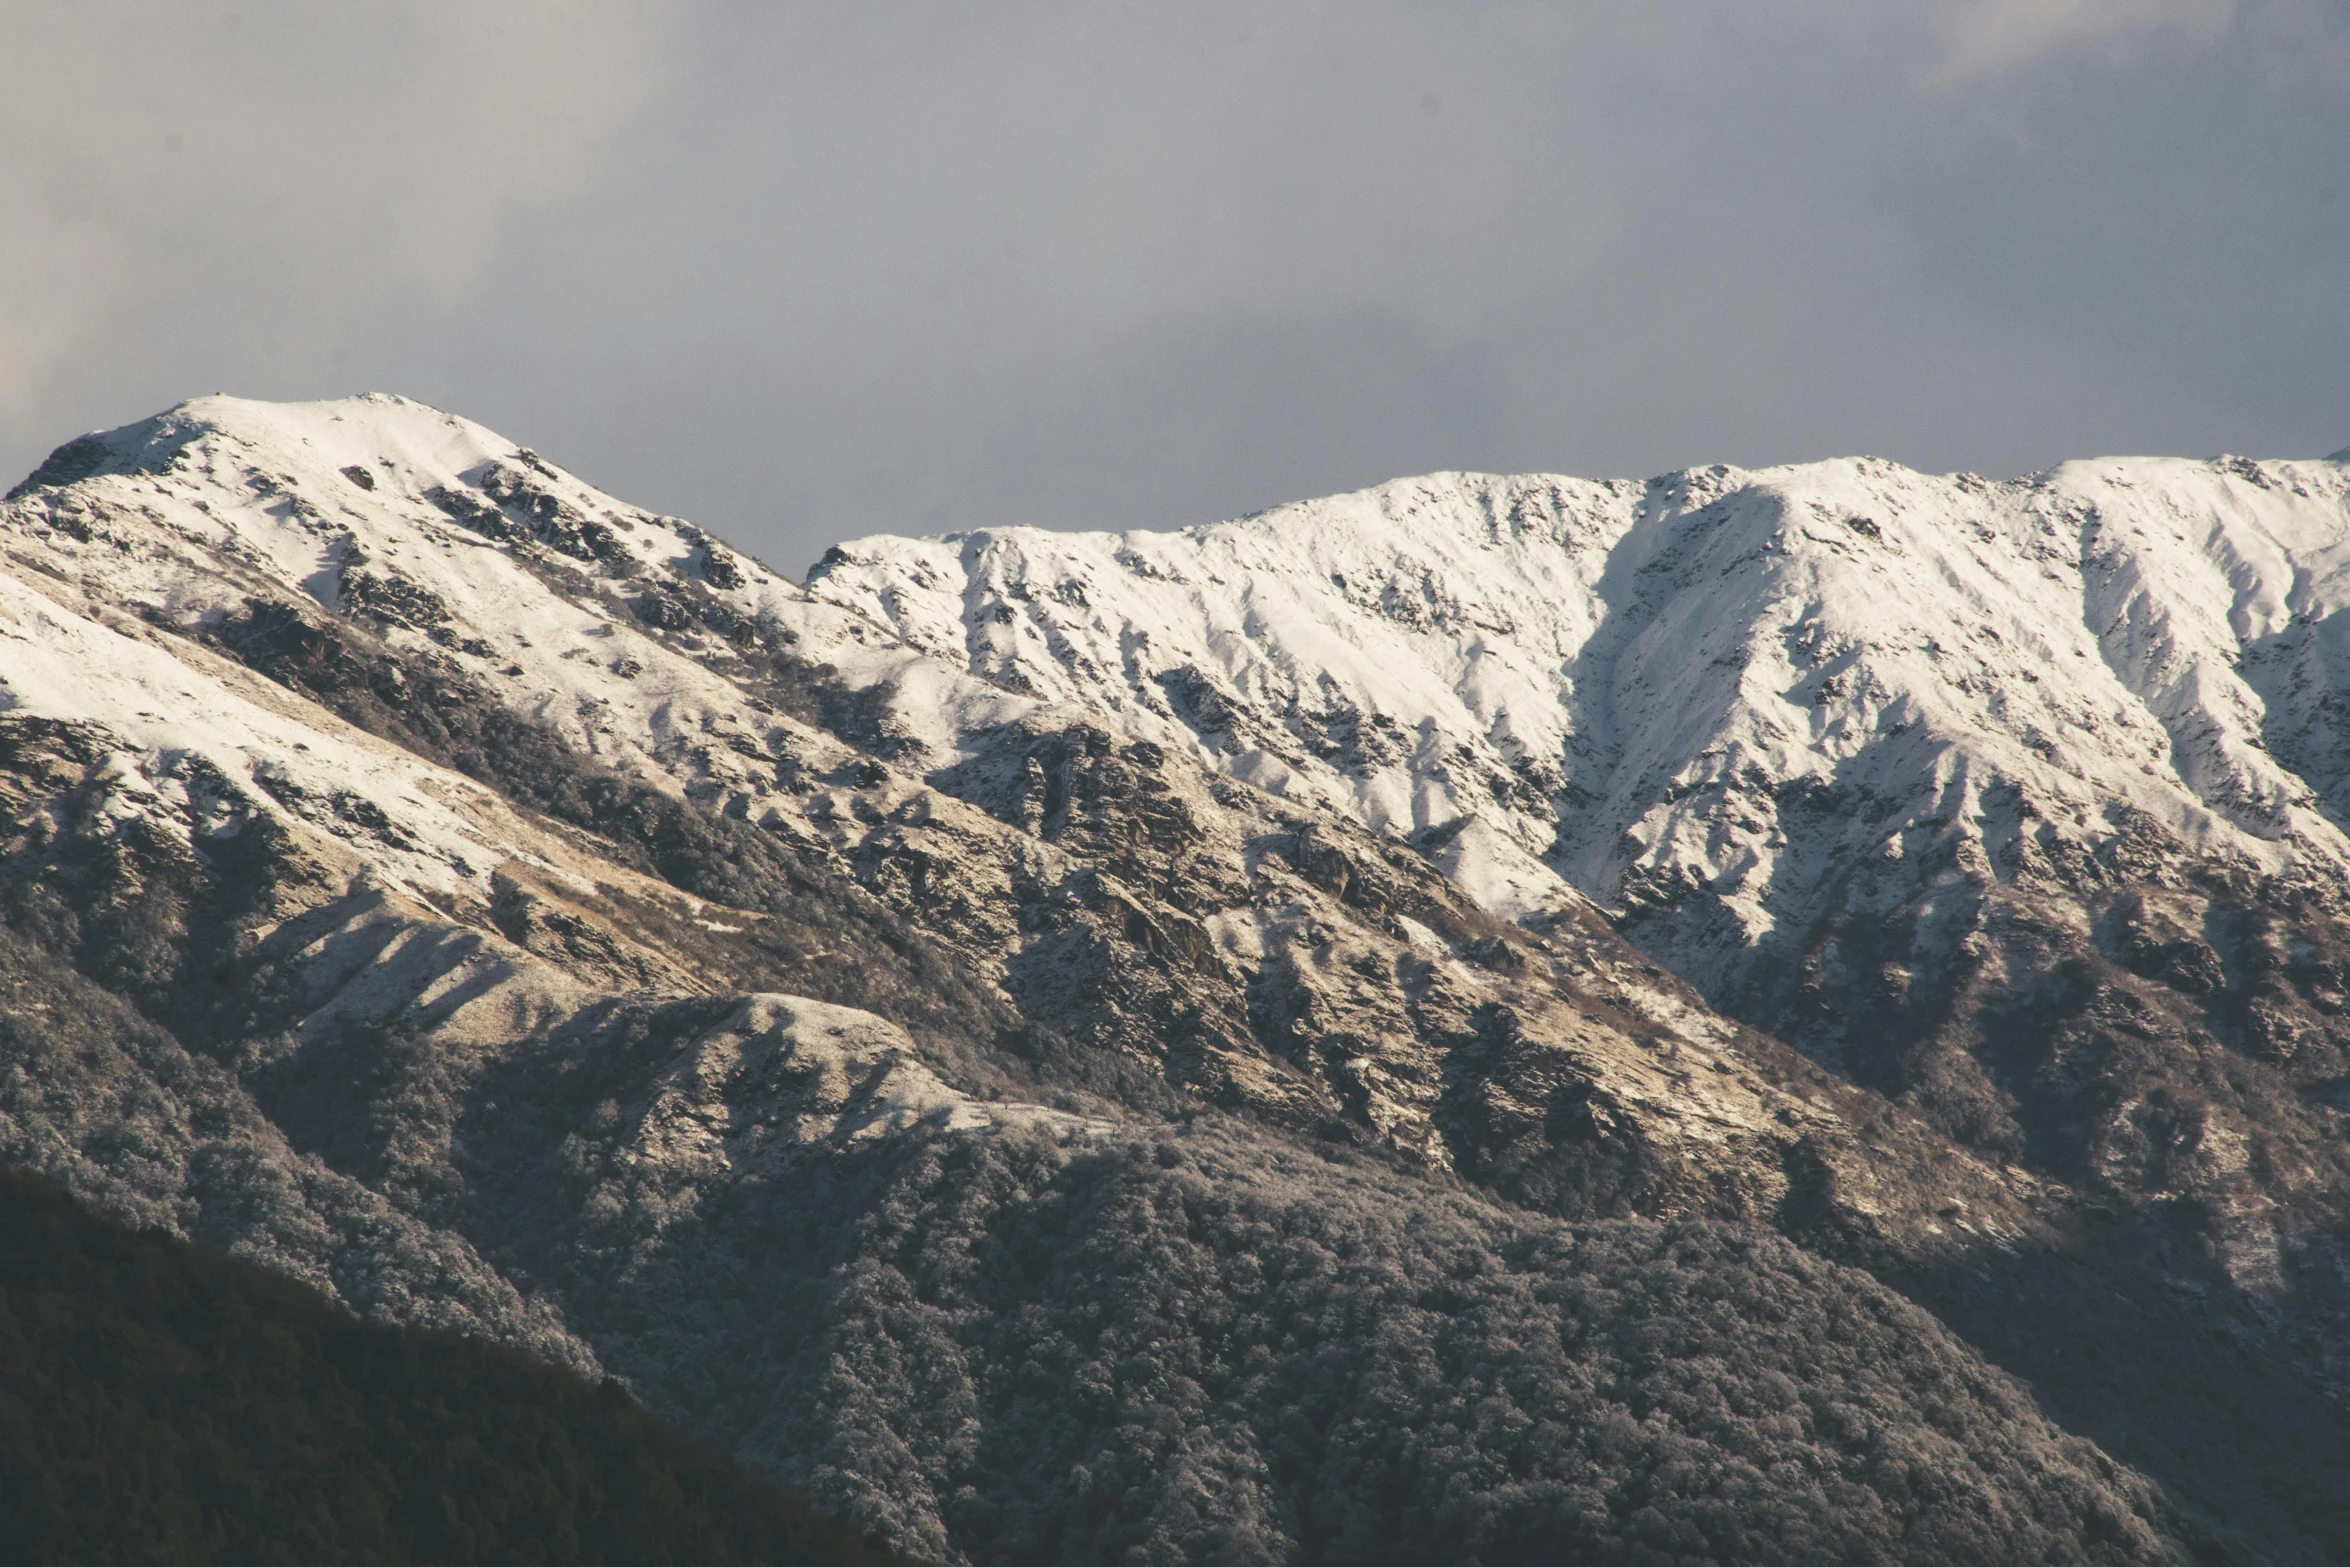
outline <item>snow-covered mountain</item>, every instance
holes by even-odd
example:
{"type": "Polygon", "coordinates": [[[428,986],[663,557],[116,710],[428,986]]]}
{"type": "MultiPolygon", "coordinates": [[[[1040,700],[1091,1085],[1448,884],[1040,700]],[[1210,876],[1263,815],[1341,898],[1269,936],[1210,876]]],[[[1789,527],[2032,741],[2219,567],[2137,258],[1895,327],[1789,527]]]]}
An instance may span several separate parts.
{"type": "MultiPolygon", "coordinates": [[[[801,585],[680,520],[645,513],[456,416],[382,396],[301,406],[210,398],[62,447],[0,506],[0,951],[19,971],[0,1146],[126,1211],[237,1247],[383,1314],[457,1324],[629,1377],[657,1406],[928,1556],[973,1562],[1128,1551],[1296,1553],[1333,1526],[1299,1499],[1340,1472],[1283,1434],[1330,1342],[1349,1366],[1472,1353],[1428,1288],[1523,1345],[1552,1330],[1459,1279],[1561,1299],[1577,1266],[1616,1281],[1598,1324],[1732,1265],[1666,1262],[1658,1221],[1712,1223],[1755,1272],[1715,1306],[1730,1354],[1843,1401],[1874,1377],[1892,1431],[1958,1362],[1926,1318],[1893,1331],[1891,1361],[1802,1371],[1766,1322],[1845,1319],[1870,1269],[2037,1385],[2063,1420],[2161,1471],[2172,1500],[1969,1382],[1951,1507],[2005,1520],[1968,1550],[2045,1555],[2043,1484],[2098,1498],[2110,1559],[2156,1557],[2240,1506],[2237,1477],[2302,1472],[2346,1413],[2335,1227],[2350,1219],[2345,1120],[2350,754],[2335,734],[2350,474],[2341,463],[2094,462],[2006,485],[1865,461],[1621,483],[1437,475],[1176,534],[989,533],[844,543],[801,585]],[[2275,1414],[2259,1434],[2158,1394],[2155,1377],[2251,1377],[2275,1414]],[[1337,1341],[1299,1289],[1324,1257],[1378,1255],[1337,1341]],[[2071,1370],[2093,1337],[2122,1359],[2100,1393],[2071,1370]],[[2194,1346],[2256,1341],[2270,1364],[2247,1374],[2194,1346]],[[2090,1309],[2120,1288],[2139,1314],[2119,1337],[2090,1309]]],[[[1392,1462],[1445,1478],[1493,1549],[1603,1548],[1680,1446],[1613,1458],[1583,1405],[1575,1455],[1495,1434],[1392,1462]],[[1528,1525],[1511,1474],[1563,1509],[1528,1525]],[[1567,1504],[1580,1463],[1611,1500],[1567,1504]]],[[[1347,1392],[1349,1430],[1434,1430],[1441,1378],[1347,1392]]],[[[2331,1480],[2255,1528],[2274,1559],[2324,1559],[2331,1480]]],[[[1509,1393],[1537,1430],[1577,1376],[1544,1362],[1509,1393]]],[[[1397,1516],[1394,1540],[1435,1540],[1441,1510],[1397,1516]]]]}
{"type": "MultiPolygon", "coordinates": [[[[1402,843],[1359,831],[1345,815],[1299,815],[1279,793],[1227,787],[1138,734],[1110,741],[1099,705],[1003,690],[873,617],[787,582],[680,521],[640,513],[467,422],[392,398],[288,407],[209,398],[53,458],[83,470],[69,487],[33,484],[18,502],[21,607],[1,680],[14,714],[104,725],[122,748],[123,811],[167,809],[200,840],[229,792],[358,854],[386,890],[485,926],[520,884],[582,883],[545,836],[479,783],[495,769],[445,745],[436,770],[398,744],[458,706],[493,706],[645,787],[840,865],[1017,999],[1023,1015],[1147,1062],[1215,1100],[1392,1147],[1435,1169],[1477,1168],[1488,1140],[1462,1123],[1459,1052],[1491,1031],[1478,1009],[1508,1004],[1516,1037],[1574,1049],[1574,1081],[1641,1128],[1637,1142],[1599,1142],[1605,1176],[1580,1144],[1553,1148],[1577,1173],[1530,1170],[1525,1145],[1505,1157],[1519,1181],[1639,1189],[1641,1210],[1766,1214],[1787,1187],[1777,1148],[1813,1131],[1825,1109],[1787,1081],[1794,1059],[1738,1032],[1586,920],[1513,933],[1402,843]],[[251,670],[326,697],[381,734],[313,737],[251,670]],[[367,627],[358,679],[323,671],[316,612],[367,627]],[[1659,1038],[1717,1061],[1702,1088],[1656,1049],[1659,1038]],[[1755,1143],[1753,1157],[1724,1163],[1724,1139],[1755,1143]],[[1131,974],[1103,986],[1104,952],[1131,974]],[[228,657],[186,648],[191,631],[228,657]]],[[[1982,1170],[1960,1229],[2023,1222],[1996,1214],[2019,1181],[1982,1170]]],[[[1898,1229],[1944,1231],[1915,1195],[1875,1206],[1898,1229]]],[[[1560,1057],[1543,1049],[1520,1088],[1538,1122],[1560,1057]]],[[[676,975],[677,964],[640,954],[606,967],[635,978],[676,975]]],[[[1847,1178],[1864,1186],[1874,1162],[1853,1157],[1847,1178]]]]}
{"type": "Polygon", "coordinates": [[[1339,807],[1374,829],[1450,841],[1447,863],[1496,910],[1520,918],[1580,891],[1628,919],[1703,899],[1710,941],[1673,944],[1688,973],[1722,984],[1744,953],[1808,931],[1832,910],[1906,895],[1925,842],[1959,840],[1996,875],[2033,860],[2094,853],[2134,822],[2267,875],[2292,866],[2339,873],[2350,787],[2336,725],[2350,580],[2350,468],[2339,462],[2122,460],[2076,463],[2011,484],[1924,474],[1866,458],[1749,473],[1716,467],[1639,484],[1439,474],[1173,534],[1070,534],[1015,527],[928,539],[868,538],[838,546],[817,571],[815,596],[882,619],[910,643],[1009,689],[1117,715],[1120,726],[1274,791],[1339,807]]]}
{"type": "Polygon", "coordinates": [[[1422,848],[1492,911],[1538,929],[1581,898],[1724,1009],[1891,1093],[1970,1144],[2077,1181],[2139,1184],[2185,1168],[2239,1224],[2236,1257],[2249,1274],[2274,1266],[2261,1186],[2308,1190],[2339,1178],[2249,1178],[2267,1135],[2330,1151],[2332,1080],[2350,1068],[2340,1046],[2350,782],[2350,464],[2229,459],[2078,461],[2018,482],[1926,475],[1866,458],[1747,473],[1718,467],[1636,484],[1438,474],[1173,534],[1067,534],[1018,529],[844,543],[818,568],[811,591],[1008,690],[1108,714],[1116,728],[1422,848]],[[2105,985],[2157,1019],[2161,1067],[2093,1032],[2105,985]],[[2217,1038],[2223,1057],[2289,1064],[2288,1081],[2250,1092],[2198,1042],[2217,1038]],[[2063,1004],[2014,1004],[2093,969],[2100,979],[2063,1004]]]}

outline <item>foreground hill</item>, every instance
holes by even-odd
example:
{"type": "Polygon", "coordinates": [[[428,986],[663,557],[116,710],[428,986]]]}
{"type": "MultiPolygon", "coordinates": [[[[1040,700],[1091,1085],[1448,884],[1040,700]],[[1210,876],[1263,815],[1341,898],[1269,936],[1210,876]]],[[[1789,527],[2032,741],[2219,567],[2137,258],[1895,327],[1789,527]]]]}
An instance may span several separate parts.
{"type": "Polygon", "coordinates": [[[137,1233],[97,1217],[43,1180],[0,1173],[0,1498],[16,1560],[83,1564],[573,1563],[884,1567],[899,1560],[771,1485],[720,1462],[656,1421],[610,1382],[600,1389],[517,1352],[458,1335],[362,1323],[297,1283],[151,1230],[137,1233]]]}
{"type": "MultiPolygon", "coordinates": [[[[2331,1560],[2350,1539],[2335,1242],[2345,1183],[2330,1071],[2328,818],[2297,803],[2267,839],[2155,776],[2116,797],[2132,851],[2029,838],[2072,882],[1982,859],[1982,811],[1908,823],[1894,880],[1834,904],[1808,1011],[1769,1002],[1782,914],[1750,926],[1722,873],[1679,915],[1575,869],[1576,738],[1512,685],[1509,734],[1453,732],[1514,657],[1491,594],[1586,612],[1581,643],[1553,625],[1554,662],[1633,636],[1610,582],[1740,581],[1664,490],[1431,480],[1426,549],[1463,555],[1435,610],[1355,625],[1313,595],[1356,599],[1362,498],[1178,537],[1014,541],[1085,558],[1013,574],[993,543],[864,540],[800,587],[681,522],[632,509],[476,425],[391,397],[287,407],[212,398],[61,449],[0,508],[0,1149],[113,1209],[250,1255],[379,1318],[464,1328],[627,1383],[655,1410],[917,1555],[950,1561],[1554,1559],[2331,1560]],[[1867,942],[1910,942],[1909,1012],[1859,1014],[1843,979],[1867,942]],[[1327,687],[1313,734],[1272,685],[1203,664],[1207,652],[1327,687]],[[2247,1047],[2254,1016],[2303,1031],[2285,1056],[2247,1047]],[[1584,505],[1632,519],[1589,548],[1576,542],[1584,505]]],[[[1742,842],[1747,805],[1681,791],[1683,847],[1742,842]]],[[[1750,718],[1668,689],[1645,746],[1750,718]]],[[[1770,752],[1789,777],[1862,732],[1850,723],[1770,752]]]]}

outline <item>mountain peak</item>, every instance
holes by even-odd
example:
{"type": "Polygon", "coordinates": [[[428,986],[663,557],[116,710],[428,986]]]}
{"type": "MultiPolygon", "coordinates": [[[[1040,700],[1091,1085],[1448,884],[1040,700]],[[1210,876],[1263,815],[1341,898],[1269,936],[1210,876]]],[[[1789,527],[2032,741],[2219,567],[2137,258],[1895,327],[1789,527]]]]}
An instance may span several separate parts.
{"type": "Polygon", "coordinates": [[[393,394],[373,393],[308,403],[277,403],[218,394],[188,400],[143,421],[80,436],[57,447],[35,470],[8,492],[7,499],[104,475],[160,475],[190,461],[190,449],[224,441],[277,466],[311,467],[331,459],[331,468],[423,460],[438,468],[461,468],[513,447],[483,427],[393,394]]]}

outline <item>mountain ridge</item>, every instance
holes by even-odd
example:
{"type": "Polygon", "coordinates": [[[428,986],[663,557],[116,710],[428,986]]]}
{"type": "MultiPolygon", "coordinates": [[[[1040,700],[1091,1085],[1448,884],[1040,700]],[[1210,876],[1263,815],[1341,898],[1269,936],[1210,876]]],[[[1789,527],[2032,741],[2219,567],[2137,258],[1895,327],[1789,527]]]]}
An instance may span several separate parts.
{"type": "MultiPolygon", "coordinates": [[[[2336,642],[2350,486],[2338,465],[2157,460],[2068,464],[2032,481],[1937,480],[1866,459],[1744,474],[1719,467],[1632,487],[1534,477],[1414,479],[1172,536],[973,533],[947,541],[851,541],[812,582],[817,595],[888,618],[915,643],[1057,696],[1112,712],[1127,727],[1416,840],[1490,907],[1533,925],[1579,896],[1732,1014],[1812,1048],[1956,1131],[2011,1097],[1977,1037],[1919,1067],[1854,1056],[1864,1032],[1945,1033],[1968,942],[2037,901],[2123,967],[2161,966],[2152,949],[2181,938],[2212,953],[2213,972],[2292,969],[2290,958],[2213,948],[2183,925],[2263,925],[2269,945],[2337,947],[2345,854],[2336,642]],[[1855,922],[1904,925],[1907,939],[1854,974],[1832,931],[1855,922]],[[2159,863],[2158,884],[2192,865],[2207,891],[2137,884],[2131,868],[2159,863]],[[1163,672],[1117,668],[1109,649],[1148,643],[1163,672]]],[[[2273,1062],[2329,1035],[2330,986],[2235,979],[2202,987],[2238,995],[2220,1030],[2273,1062]]],[[[2012,1156],[2032,1137],[2019,1123],[1991,1145],[2012,1156]]]]}
{"type": "MultiPolygon", "coordinates": [[[[1442,1254],[1512,1277],[1569,1239],[1628,1281],[1692,1244],[1692,1279],[1752,1265],[1724,1318],[1889,1282],[2032,1375],[2060,1418],[2157,1473],[2158,1491],[2080,1454],[2057,1465],[2137,1520],[2063,1548],[2321,1561],[2340,1526],[2339,1487],[2308,1467],[2342,1417],[2339,1257],[2341,908],[2326,792],[2267,753],[2331,756],[2326,577],[2312,515],[2346,487],[2301,465],[2188,466],[2140,475],[2301,518],[2310,537],[2246,559],[2218,625],[2155,542],[2061,552],[2064,491],[1948,481],[1997,515],[1942,539],[1902,469],[1848,463],[1825,498],[1769,493],[1727,468],[1648,486],[1543,479],[1415,480],[1185,534],[851,541],[802,587],[684,522],[633,509],[476,425],[395,398],[285,407],[211,398],[61,450],[0,509],[0,911],[21,954],[121,1043],[81,1059],[21,1027],[0,1150],[397,1315],[423,1311],[628,1377],[655,1406],[925,1557],[1007,1560],[1086,1516],[1090,1552],[1243,1538],[1272,1558],[1319,1549],[1310,1489],[1337,1473],[1285,1446],[1206,1285],[1150,1330],[1195,1358],[1197,1430],[1138,1458],[1170,1365],[1144,1349],[1076,1448],[1027,1424],[1017,1355],[983,1326],[1049,1277],[1080,1322],[1128,1310],[1168,1212],[1198,1213],[1187,1266],[1230,1281],[1275,1224],[1388,1255],[1423,1294],[1442,1254]],[[2076,741],[2078,697],[1999,662],[1879,646],[1785,584],[1870,593],[1923,559],[1976,593],[2094,573],[2145,690],[2138,719],[2076,741]],[[2271,1419],[2242,1468],[2209,1461],[2237,1416],[2153,1391],[2183,1332],[2260,1344],[2271,1419]],[[1069,1457],[1119,1450],[1143,1512],[1065,1492],[1007,1456],[1028,1441],[1069,1457]],[[2065,1369],[2098,1335],[2066,1316],[2113,1287],[2195,1307],[2138,1307],[2111,1387],[2065,1369]],[[1878,769],[1903,852],[1860,879],[1833,844],[1889,840],[1846,773],[1878,769]],[[2216,652],[2241,597],[2277,653],[2243,673],[2216,652]],[[1572,633],[1637,680],[1552,687],[1572,633]],[[1678,658],[1703,676],[1645,724],[1678,658]],[[1014,1235],[1043,1275],[981,1263],[1014,1235]],[[2150,770],[2101,793],[2111,755],[2150,770]],[[1058,1230],[1018,1214],[1109,1214],[1058,1230]],[[2251,1502],[2287,1474],[2299,1500],[2251,1502]]],[[[1549,1539],[1626,1550],[1641,1485],[1710,1552],[1762,1549],[1720,1512],[1733,1441],[1692,1492],[1586,1451],[1467,1446],[1566,1486],[1547,1526],[1480,1512],[1496,1560],[1549,1539]],[[1610,1474],[1601,1506],[1555,1463],[1610,1474]]],[[[1902,1315],[1874,1369],[1895,1431],[1943,1329],[1902,1315]]],[[[2011,1520],[2017,1472],[1985,1458],[1959,1489],[2011,1520]]],[[[2038,1444],[2038,1414],[2002,1403],[1967,1440],[2038,1444]]],[[[1574,1378],[1562,1360],[1511,1395],[1531,1419],[1574,1378]]],[[[1441,1310],[1390,1343],[1408,1361],[1444,1338],[1441,1310]]],[[[1828,1441],[1822,1415],[1768,1440],[1828,1441]]]]}

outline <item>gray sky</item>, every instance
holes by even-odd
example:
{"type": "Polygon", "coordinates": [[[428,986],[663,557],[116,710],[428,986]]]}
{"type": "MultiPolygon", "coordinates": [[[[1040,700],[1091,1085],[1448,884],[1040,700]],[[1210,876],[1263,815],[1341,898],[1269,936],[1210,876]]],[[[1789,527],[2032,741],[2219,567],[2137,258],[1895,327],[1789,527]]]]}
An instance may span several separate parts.
{"type": "Polygon", "coordinates": [[[60,440],[214,390],[288,399],[392,389],[480,419],[632,501],[695,518],[795,572],[837,536],[1017,522],[1095,527],[1178,526],[1435,467],[1642,476],[1700,462],[1759,464],[1857,452],[2006,475],[2102,451],[2316,455],[2350,444],[2350,11],[2338,0],[1631,0],[1618,4],[1095,4],[586,0],[3,1],[0,37],[0,469],[17,476],[60,440]]]}

